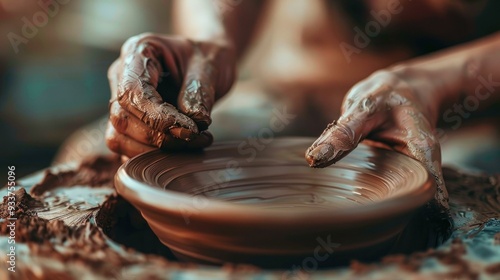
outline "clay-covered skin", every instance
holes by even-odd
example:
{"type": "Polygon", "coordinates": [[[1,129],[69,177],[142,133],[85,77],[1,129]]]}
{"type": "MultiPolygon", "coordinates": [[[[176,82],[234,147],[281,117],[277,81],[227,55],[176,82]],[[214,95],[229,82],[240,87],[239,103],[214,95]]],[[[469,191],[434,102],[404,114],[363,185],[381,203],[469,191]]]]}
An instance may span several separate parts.
{"type": "Polygon", "coordinates": [[[226,93],[232,85],[235,76],[234,55],[231,47],[221,41],[197,42],[183,38],[150,34],[144,34],[129,39],[122,48],[121,56],[110,68],[108,74],[111,86],[110,117],[106,138],[108,147],[115,152],[129,156],[157,148],[180,150],[186,148],[194,149],[206,147],[212,143],[213,137],[206,130],[211,123],[210,112],[215,101],[226,93]]]}
{"type": "Polygon", "coordinates": [[[120,58],[112,64],[108,72],[108,76],[112,93],[110,103],[110,121],[106,135],[107,146],[113,151],[130,157],[156,148],[171,150],[197,149],[209,146],[213,140],[212,135],[206,130],[211,122],[210,113],[215,101],[227,93],[234,81],[236,61],[248,44],[260,11],[265,1],[244,1],[235,5],[222,1],[188,0],[190,1],[173,1],[173,26],[178,36],[171,36],[152,34],[143,34],[131,38],[123,45],[120,58]]]}
{"type": "Polygon", "coordinates": [[[354,86],[347,94],[342,105],[342,113],[339,119],[328,126],[320,137],[307,149],[305,157],[311,167],[325,167],[338,161],[355,148],[361,140],[367,138],[388,146],[413,158],[424,164],[429,172],[435,177],[438,189],[436,195],[437,203],[448,209],[448,196],[444,183],[441,168],[441,156],[439,140],[436,135],[436,124],[446,115],[440,115],[448,109],[453,109],[462,104],[469,98],[488,101],[477,105],[481,108],[499,99],[500,72],[497,66],[500,61],[500,32],[491,36],[472,43],[420,58],[379,71],[354,86]]]}
{"type": "Polygon", "coordinates": [[[432,112],[421,102],[410,84],[396,75],[388,71],[380,71],[359,83],[348,93],[342,107],[342,116],[327,127],[323,133],[306,151],[306,159],[311,167],[325,167],[340,160],[357,147],[358,143],[367,137],[389,146],[396,150],[422,162],[431,174],[435,177],[438,189],[437,198],[442,205],[447,207],[447,195],[440,167],[441,161],[440,147],[439,142],[433,131],[435,122],[432,112]]]}

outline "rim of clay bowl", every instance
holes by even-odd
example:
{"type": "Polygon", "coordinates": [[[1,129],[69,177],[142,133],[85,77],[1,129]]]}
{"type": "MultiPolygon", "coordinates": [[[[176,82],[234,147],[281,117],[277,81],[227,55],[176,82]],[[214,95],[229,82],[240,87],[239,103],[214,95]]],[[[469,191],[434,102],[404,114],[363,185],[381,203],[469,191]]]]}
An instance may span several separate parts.
{"type": "MultiPolygon", "coordinates": [[[[302,226],[325,223],[331,225],[374,220],[401,215],[419,208],[432,199],[436,191],[435,183],[432,177],[421,163],[405,155],[396,152],[375,147],[362,143],[358,146],[365,146],[369,148],[394,153],[417,165],[426,176],[419,188],[412,185],[414,189],[405,193],[396,195],[373,203],[339,209],[315,209],[302,212],[279,209],[264,209],[250,205],[234,203],[206,197],[208,203],[202,210],[190,213],[190,217],[207,218],[216,216],[220,217],[219,222],[241,223],[244,219],[245,223],[276,223],[281,224],[286,221],[295,220],[302,226]]],[[[115,176],[115,186],[119,194],[132,203],[140,210],[144,210],[143,207],[150,211],[180,215],[185,214],[186,206],[193,204],[193,196],[185,193],[170,190],[157,186],[149,185],[130,176],[126,170],[130,163],[150,154],[158,153],[162,151],[156,150],[140,154],[130,159],[119,168],[115,176]]],[[[281,138],[285,139],[292,139],[309,140],[308,138],[281,138]]],[[[221,145],[230,143],[235,141],[217,143],[221,145]]]]}

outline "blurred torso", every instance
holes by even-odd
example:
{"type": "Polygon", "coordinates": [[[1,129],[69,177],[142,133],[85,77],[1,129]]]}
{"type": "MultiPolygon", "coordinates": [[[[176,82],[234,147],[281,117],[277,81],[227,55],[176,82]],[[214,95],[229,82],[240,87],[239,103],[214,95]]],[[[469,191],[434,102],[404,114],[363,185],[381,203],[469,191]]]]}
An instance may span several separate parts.
{"type": "MultiPolygon", "coordinates": [[[[391,15],[391,19],[386,27],[378,23],[381,28],[379,33],[368,37],[370,41],[366,46],[361,47],[355,44],[356,28],[364,31],[368,22],[374,19],[370,16],[363,21],[356,21],[353,16],[341,8],[340,1],[318,0],[275,0],[269,7],[270,11],[258,40],[258,44],[249,59],[251,72],[281,102],[285,102],[301,119],[296,122],[305,124],[297,129],[306,134],[316,133],[322,130],[325,124],[339,117],[341,103],[346,92],[355,84],[377,70],[410,58],[416,55],[415,49],[407,42],[396,40],[417,32],[425,33],[436,32],[435,36],[450,33],[449,26],[443,26],[442,30],[435,28],[426,29],[427,20],[448,22],[457,20],[446,13],[439,13],[438,9],[445,9],[434,0],[426,0],[412,7],[406,7],[407,1],[398,1],[400,13],[391,15]],[[356,52],[346,55],[346,45],[356,47],[356,52]],[[422,30],[412,30],[413,26],[421,26],[422,30]],[[384,38],[389,38],[388,42],[383,42],[384,38]]],[[[367,0],[365,8],[371,11],[387,10],[389,1],[381,0],[367,0]]],[[[447,6],[447,11],[452,9],[447,6]]]]}

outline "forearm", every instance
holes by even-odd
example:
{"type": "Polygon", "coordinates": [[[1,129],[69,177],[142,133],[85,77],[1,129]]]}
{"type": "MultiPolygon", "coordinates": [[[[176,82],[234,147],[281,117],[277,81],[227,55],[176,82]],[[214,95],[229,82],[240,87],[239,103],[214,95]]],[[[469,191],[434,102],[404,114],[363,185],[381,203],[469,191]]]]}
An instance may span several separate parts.
{"type": "Polygon", "coordinates": [[[173,24],[175,33],[194,40],[227,40],[235,49],[237,57],[241,57],[249,43],[256,28],[256,24],[266,1],[258,0],[173,0],[173,24]]]}
{"type": "Polygon", "coordinates": [[[437,117],[441,113],[455,104],[465,103],[467,99],[471,102],[470,106],[476,107],[475,102],[479,103],[475,109],[482,108],[500,99],[500,32],[488,37],[427,56],[415,59],[393,67],[394,71],[404,76],[417,76],[419,81],[416,85],[417,90],[422,89],[419,94],[428,100],[433,100],[433,115],[437,117]]]}

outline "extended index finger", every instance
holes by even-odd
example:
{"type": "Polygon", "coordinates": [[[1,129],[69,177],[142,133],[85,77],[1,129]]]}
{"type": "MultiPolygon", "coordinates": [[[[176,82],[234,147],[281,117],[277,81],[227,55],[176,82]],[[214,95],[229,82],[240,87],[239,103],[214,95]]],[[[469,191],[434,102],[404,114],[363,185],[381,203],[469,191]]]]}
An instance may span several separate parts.
{"type": "MultiPolygon", "coordinates": [[[[357,145],[376,129],[383,125],[388,116],[385,112],[385,103],[388,95],[392,92],[392,87],[381,86],[373,90],[367,90],[369,93],[364,95],[351,105],[349,97],[344,102],[343,113],[338,120],[328,125],[327,127],[317,140],[307,149],[305,157],[311,167],[325,167],[338,161],[344,157],[357,147],[357,145]]],[[[347,97],[360,93],[367,89],[361,88],[350,92],[347,97]]]]}

